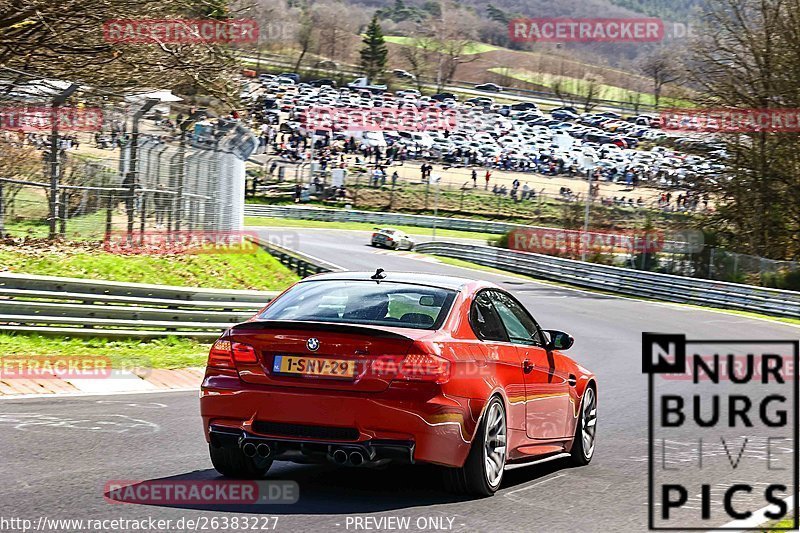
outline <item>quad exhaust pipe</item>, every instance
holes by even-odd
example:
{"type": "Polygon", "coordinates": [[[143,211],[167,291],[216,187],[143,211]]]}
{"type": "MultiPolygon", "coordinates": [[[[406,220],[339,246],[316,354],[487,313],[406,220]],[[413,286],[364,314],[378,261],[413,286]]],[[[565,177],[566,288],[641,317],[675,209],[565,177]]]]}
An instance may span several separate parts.
{"type": "Polygon", "coordinates": [[[359,466],[363,464],[365,460],[363,454],[359,451],[352,451],[348,457],[351,465],[355,466],[359,466]]]}
{"type": "Polygon", "coordinates": [[[371,460],[362,450],[354,449],[349,450],[344,448],[336,448],[331,455],[333,462],[339,465],[356,466],[361,466],[370,461],[371,460]]]}
{"type": "Polygon", "coordinates": [[[268,458],[272,454],[272,450],[270,446],[265,443],[259,443],[256,448],[257,455],[262,458],[268,458]]]}
{"type": "MultiPolygon", "coordinates": [[[[374,455],[372,455],[366,450],[350,447],[337,447],[331,452],[329,457],[334,463],[338,465],[358,467],[373,461],[374,455]]],[[[274,444],[263,442],[255,442],[247,440],[241,446],[241,451],[247,457],[253,459],[257,458],[262,459],[267,459],[275,455],[274,444]]]]}
{"type": "Polygon", "coordinates": [[[257,453],[257,449],[256,445],[251,442],[246,442],[242,447],[242,451],[244,455],[250,458],[255,457],[257,453]]]}
{"type": "Polygon", "coordinates": [[[346,464],[348,460],[348,456],[346,451],[342,449],[337,449],[333,452],[332,456],[335,463],[342,465],[346,464]]]}
{"type": "Polygon", "coordinates": [[[250,458],[258,457],[263,459],[268,458],[273,454],[273,449],[268,443],[262,443],[256,444],[252,442],[246,442],[242,445],[241,449],[244,455],[250,458]]]}

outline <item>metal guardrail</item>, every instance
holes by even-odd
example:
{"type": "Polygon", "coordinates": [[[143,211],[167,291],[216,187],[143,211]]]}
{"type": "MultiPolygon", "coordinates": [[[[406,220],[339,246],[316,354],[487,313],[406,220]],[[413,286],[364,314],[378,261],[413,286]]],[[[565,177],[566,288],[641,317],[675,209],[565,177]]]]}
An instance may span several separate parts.
{"type": "Polygon", "coordinates": [[[0,273],[0,332],[33,332],[75,336],[125,337],[147,338],[169,336],[214,339],[225,329],[249,318],[275,296],[278,292],[193,288],[6,273],[0,273]]]}
{"type": "Polygon", "coordinates": [[[512,272],[565,283],[576,286],[665,301],[761,313],[774,316],[800,318],[800,293],[789,291],[762,288],[724,282],[718,282],[628,269],[487,246],[478,246],[447,242],[429,242],[416,245],[417,251],[459,259],[512,272]]]}
{"type": "Polygon", "coordinates": [[[450,229],[497,234],[503,234],[513,229],[520,228],[537,228],[533,226],[529,226],[493,221],[461,218],[437,217],[426,215],[413,215],[409,214],[354,210],[329,209],[312,207],[301,207],[245,204],[245,216],[299,219],[338,222],[361,222],[385,225],[408,225],[429,228],[436,227],[442,229],[450,229]]]}
{"type": "Polygon", "coordinates": [[[306,277],[310,275],[341,270],[338,266],[332,264],[318,258],[310,256],[301,252],[283,247],[269,240],[252,236],[248,238],[278,260],[282,264],[295,272],[302,277],[306,277]]]}
{"type": "MultiPolygon", "coordinates": [[[[438,217],[427,215],[415,215],[398,213],[356,210],[329,209],[313,207],[301,207],[246,204],[244,210],[245,216],[296,219],[335,222],[353,222],[370,223],[383,226],[403,225],[426,228],[448,229],[501,235],[516,229],[547,232],[558,231],[558,228],[518,224],[486,220],[449,217],[438,217]]],[[[663,252],[683,253],[697,245],[689,239],[689,233],[675,232],[671,237],[664,240],[663,252]]]]}

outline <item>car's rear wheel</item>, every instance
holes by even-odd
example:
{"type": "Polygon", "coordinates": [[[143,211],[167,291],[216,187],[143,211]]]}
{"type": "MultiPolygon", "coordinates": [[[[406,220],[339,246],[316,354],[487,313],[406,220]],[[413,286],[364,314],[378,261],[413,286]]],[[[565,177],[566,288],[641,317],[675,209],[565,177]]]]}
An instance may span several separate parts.
{"type": "Polygon", "coordinates": [[[583,466],[589,464],[593,456],[595,447],[596,437],[597,407],[597,399],[595,390],[591,387],[587,387],[584,393],[581,404],[580,415],[577,426],[571,451],[572,461],[578,465],[583,466]]]}
{"type": "Polygon", "coordinates": [[[462,468],[445,468],[445,483],[448,489],[454,492],[465,493],[481,496],[490,496],[494,494],[501,484],[506,460],[507,430],[506,415],[503,403],[499,397],[493,397],[487,406],[482,422],[474,439],[467,460],[462,468]]]}
{"type": "Polygon", "coordinates": [[[209,451],[211,460],[214,467],[218,472],[224,476],[239,479],[260,479],[264,477],[271,466],[273,461],[271,459],[253,458],[246,457],[239,447],[226,446],[216,446],[209,443],[209,451]]]}

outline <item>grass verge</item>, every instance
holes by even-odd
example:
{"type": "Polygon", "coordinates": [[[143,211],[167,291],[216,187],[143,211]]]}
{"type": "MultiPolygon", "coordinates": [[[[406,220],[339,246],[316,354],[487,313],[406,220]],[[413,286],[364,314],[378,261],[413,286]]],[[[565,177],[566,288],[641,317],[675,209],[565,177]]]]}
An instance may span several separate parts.
{"type": "Polygon", "coordinates": [[[785,519],[781,521],[770,525],[770,529],[765,531],[778,532],[791,531],[794,525],[794,518],[790,517],[785,519]]]}
{"type": "MultiPolygon", "coordinates": [[[[585,80],[576,78],[545,73],[535,72],[525,69],[513,69],[494,67],[487,71],[525,82],[543,86],[553,89],[556,85],[561,85],[561,90],[565,93],[582,97],[586,95],[590,84],[585,80]]],[[[638,102],[645,105],[655,105],[655,99],[653,94],[635,91],[616,86],[605,84],[597,84],[593,89],[597,94],[596,98],[625,102],[638,102]]],[[[660,102],[662,106],[685,107],[692,105],[688,101],[665,97],[660,102]]]]}
{"type": "MultiPolygon", "coordinates": [[[[266,217],[245,217],[245,226],[284,227],[316,228],[372,231],[377,225],[371,223],[349,222],[332,222],[312,220],[274,218],[266,217]]],[[[437,237],[450,237],[474,239],[486,241],[491,238],[496,238],[500,236],[495,234],[445,229],[437,228],[436,233],[437,237]]],[[[405,232],[412,235],[432,235],[432,229],[414,226],[396,225],[391,227],[405,232]]]]}
{"type": "Polygon", "coordinates": [[[38,357],[100,357],[109,358],[114,369],[128,369],[146,372],[150,368],[183,368],[191,366],[203,366],[206,362],[210,344],[205,344],[192,339],[169,337],[147,340],[102,338],[77,338],[46,336],[31,334],[20,335],[2,333],[0,337],[0,352],[4,357],[13,356],[38,357]]]}
{"type": "Polygon", "coordinates": [[[115,281],[212,288],[250,289],[261,290],[281,290],[300,278],[261,249],[249,250],[245,253],[227,253],[156,255],[121,255],[103,251],[98,244],[82,244],[72,243],[68,245],[14,246],[0,246],[0,268],[17,273],[58,276],[115,281]]]}

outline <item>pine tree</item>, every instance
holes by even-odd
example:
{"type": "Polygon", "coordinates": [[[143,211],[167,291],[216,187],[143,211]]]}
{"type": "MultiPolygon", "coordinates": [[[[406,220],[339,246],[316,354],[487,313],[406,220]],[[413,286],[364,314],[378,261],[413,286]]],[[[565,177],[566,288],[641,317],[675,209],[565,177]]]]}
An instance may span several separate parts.
{"type": "Polygon", "coordinates": [[[360,53],[362,70],[371,83],[377,82],[382,76],[386,66],[387,61],[388,51],[384,38],[381,27],[378,21],[378,17],[374,16],[369,25],[362,41],[364,45],[360,53]]]}

